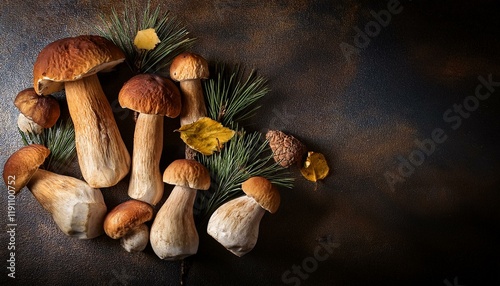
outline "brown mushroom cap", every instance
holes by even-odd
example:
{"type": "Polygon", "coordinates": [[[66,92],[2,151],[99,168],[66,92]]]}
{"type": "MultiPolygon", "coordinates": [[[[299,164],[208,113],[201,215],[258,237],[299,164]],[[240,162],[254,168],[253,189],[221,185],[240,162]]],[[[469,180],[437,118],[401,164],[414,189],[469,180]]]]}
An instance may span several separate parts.
{"type": "Polygon", "coordinates": [[[167,116],[173,118],[177,117],[180,113],[181,109],[181,97],[180,92],[175,84],[169,79],[153,74],[140,74],[131,78],[124,84],[119,93],[118,99],[121,106],[142,113],[167,116]]]}
{"type": "Polygon", "coordinates": [[[117,206],[108,213],[104,221],[104,232],[110,237],[114,239],[118,239],[122,237],[138,226],[152,219],[153,215],[153,208],[148,204],[144,202],[136,200],[129,200],[117,206]]]}
{"type": "Polygon", "coordinates": [[[198,79],[204,79],[208,78],[209,74],[208,64],[206,60],[201,56],[197,54],[188,52],[184,52],[175,57],[170,67],[170,76],[172,80],[179,81],[198,79]]]}
{"type": "Polygon", "coordinates": [[[210,185],[210,175],[208,170],[205,166],[198,162],[194,160],[190,159],[179,159],[172,162],[165,170],[163,176],[163,181],[168,184],[177,185],[194,189],[201,190],[205,190],[209,189],[210,185]]]}
{"type": "Polygon", "coordinates": [[[280,195],[278,190],[274,187],[270,181],[263,177],[255,176],[257,177],[252,177],[242,183],[242,189],[247,196],[254,198],[257,203],[263,208],[271,213],[275,213],[278,209],[280,204],[280,195]]]}
{"type": "Polygon", "coordinates": [[[37,94],[33,88],[27,88],[18,93],[14,101],[15,105],[24,116],[32,120],[39,125],[44,128],[49,128],[53,126],[57,121],[60,115],[60,108],[59,104],[57,100],[51,96],[41,96],[37,94]]]}
{"type": "Polygon", "coordinates": [[[51,94],[60,90],[63,88],[63,82],[77,80],[96,73],[100,71],[106,71],[110,70],[116,65],[124,61],[125,57],[124,53],[115,45],[110,41],[101,36],[87,35],[60,39],[48,45],[41,50],[34,65],[33,73],[34,75],[34,88],[37,93],[43,95],[51,94]]]}
{"type": "Polygon", "coordinates": [[[42,145],[32,144],[31,145],[25,146],[12,154],[7,160],[4,165],[3,178],[6,185],[14,187],[14,194],[17,194],[29,181],[33,175],[44,162],[50,153],[49,149],[42,145]]]}

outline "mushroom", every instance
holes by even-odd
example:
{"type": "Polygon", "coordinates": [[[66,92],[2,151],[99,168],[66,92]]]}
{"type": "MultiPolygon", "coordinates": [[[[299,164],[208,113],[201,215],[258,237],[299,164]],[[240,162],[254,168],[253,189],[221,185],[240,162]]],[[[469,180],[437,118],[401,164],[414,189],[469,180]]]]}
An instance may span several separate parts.
{"type": "Polygon", "coordinates": [[[121,239],[121,244],[123,248],[129,252],[136,252],[144,250],[149,240],[149,234],[148,227],[144,224],[153,218],[153,208],[148,204],[144,202],[136,200],[130,200],[120,204],[111,210],[107,215],[104,221],[104,230],[107,235],[113,239],[121,239]]]}
{"type": "Polygon", "coordinates": [[[197,54],[189,52],[184,52],[175,57],[170,67],[170,76],[172,80],[180,82],[180,89],[183,96],[182,109],[180,116],[180,122],[181,126],[195,122],[201,117],[206,116],[207,112],[204,100],[203,90],[200,79],[205,79],[209,77],[208,63],[204,58],[197,54]]]}
{"type": "Polygon", "coordinates": [[[37,94],[44,95],[50,94],[65,88],[69,112],[74,124],[76,149],[80,167],[83,177],[91,187],[100,188],[113,186],[126,176],[130,167],[130,156],[122,139],[113,115],[111,107],[102,89],[97,75],[98,71],[109,71],[116,65],[124,61],[125,57],[123,52],[109,40],[99,36],[84,35],[82,36],[60,39],[48,45],[41,50],[34,65],[34,88],[37,94]]]}
{"type": "MultiPolygon", "coordinates": [[[[201,79],[206,79],[209,75],[208,63],[204,58],[197,54],[189,52],[184,52],[175,57],[170,67],[170,75],[171,79],[180,82],[180,88],[182,95],[182,108],[180,116],[180,124],[181,126],[195,122],[200,118],[206,116],[207,112],[200,78],[201,79]]],[[[187,146],[186,145],[185,153],[187,159],[194,159],[196,152],[187,146]]]]}
{"type": "Polygon", "coordinates": [[[215,239],[227,249],[234,254],[240,257],[252,250],[257,242],[260,222],[266,210],[272,213],[276,212],[280,203],[280,196],[278,190],[265,177],[252,177],[242,183],[242,190],[246,195],[231,200],[225,203],[216,210],[210,217],[207,227],[207,233],[215,239]]]}
{"type": "Polygon", "coordinates": [[[171,260],[182,259],[197,252],[199,243],[199,239],[194,220],[193,213],[193,208],[196,195],[197,189],[206,190],[210,187],[210,176],[208,170],[200,163],[194,160],[186,159],[179,159],[172,162],[166,169],[163,175],[164,182],[175,185],[170,195],[158,212],[152,224],[150,235],[150,241],[154,251],[160,259],[171,260]]]}
{"type": "Polygon", "coordinates": [[[90,239],[98,236],[103,233],[103,223],[107,210],[101,191],[90,187],[86,182],[72,177],[56,174],[39,168],[50,153],[49,149],[44,146],[36,144],[32,144],[21,148],[9,157],[4,166],[3,178],[6,184],[9,178],[14,179],[14,193],[18,194],[21,189],[26,185],[37,200],[52,216],[55,222],[64,234],[81,239],[90,239]]]}
{"type": "Polygon", "coordinates": [[[39,134],[42,132],[43,128],[50,128],[56,123],[60,115],[60,107],[58,101],[51,96],[41,96],[37,94],[33,88],[27,88],[18,93],[14,101],[14,105],[19,109],[20,113],[18,117],[18,126],[21,131],[39,134]]]}
{"type": "Polygon", "coordinates": [[[155,206],[162,198],[164,190],[164,185],[159,167],[163,145],[163,116],[174,118],[179,115],[181,108],[181,99],[179,90],[171,80],[154,74],[140,74],[133,77],[125,83],[120,91],[118,99],[121,106],[139,112],[136,123],[134,135],[134,141],[132,157],[132,163],[128,194],[131,198],[143,201],[155,206]]]}

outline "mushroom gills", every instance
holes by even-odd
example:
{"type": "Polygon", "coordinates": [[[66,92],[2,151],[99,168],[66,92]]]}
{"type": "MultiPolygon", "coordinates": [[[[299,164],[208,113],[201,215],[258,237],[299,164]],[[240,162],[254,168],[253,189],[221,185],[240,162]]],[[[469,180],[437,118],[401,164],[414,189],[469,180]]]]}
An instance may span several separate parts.
{"type": "Polygon", "coordinates": [[[212,215],[209,220],[206,232],[210,235],[226,248],[234,254],[240,257],[252,250],[256,244],[258,238],[260,222],[265,212],[265,211],[253,198],[246,196],[242,196],[225,203],[216,210],[212,215]]]}

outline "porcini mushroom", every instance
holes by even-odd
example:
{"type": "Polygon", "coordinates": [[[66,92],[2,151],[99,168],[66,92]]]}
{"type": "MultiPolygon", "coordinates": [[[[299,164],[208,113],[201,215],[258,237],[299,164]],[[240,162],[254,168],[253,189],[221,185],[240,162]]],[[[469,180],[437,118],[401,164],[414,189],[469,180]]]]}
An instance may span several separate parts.
{"type": "Polygon", "coordinates": [[[170,67],[170,76],[172,80],[180,82],[180,88],[182,95],[182,110],[180,116],[180,124],[181,126],[192,123],[207,115],[207,111],[205,105],[203,91],[201,83],[201,79],[206,79],[209,75],[208,63],[204,58],[197,54],[189,52],[184,52],[175,57],[170,67]]]}
{"type": "Polygon", "coordinates": [[[199,243],[199,237],[196,228],[193,215],[193,207],[196,196],[197,189],[206,190],[210,187],[210,176],[208,170],[200,163],[194,160],[186,159],[179,159],[172,162],[166,169],[163,175],[164,182],[175,186],[166,201],[157,213],[152,225],[150,235],[150,241],[154,251],[160,259],[171,260],[182,259],[197,252],[199,243]]]}
{"type": "Polygon", "coordinates": [[[144,224],[153,218],[153,208],[148,204],[144,202],[136,200],[129,200],[118,205],[108,213],[104,221],[104,230],[107,235],[113,239],[121,239],[121,246],[129,252],[143,251],[149,240],[149,234],[148,227],[144,224]]]}
{"type": "Polygon", "coordinates": [[[220,206],[210,217],[207,228],[207,233],[215,239],[231,252],[240,257],[252,250],[256,244],[258,237],[260,222],[266,210],[272,213],[276,212],[280,203],[280,196],[278,190],[274,187],[270,181],[263,177],[252,177],[242,183],[242,190],[246,195],[229,201],[220,206]]]}
{"type": "Polygon", "coordinates": [[[56,99],[49,95],[47,96],[41,96],[37,94],[33,88],[27,88],[18,93],[14,101],[14,105],[19,109],[20,113],[18,117],[18,126],[21,131],[34,133],[38,134],[42,132],[43,128],[50,128],[56,123],[60,115],[60,106],[56,99]]]}
{"type": "Polygon", "coordinates": [[[90,239],[98,236],[103,233],[103,223],[107,209],[101,191],[90,187],[86,182],[72,177],[56,174],[39,168],[50,153],[49,149],[41,145],[34,144],[23,147],[15,152],[9,157],[4,166],[3,176],[6,183],[9,177],[15,180],[14,186],[16,195],[26,185],[37,200],[52,216],[56,224],[64,234],[81,239],[90,239]]]}
{"type": "Polygon", "coordinates": [[[132,163],[128,193],[131,198],[143,201],[155,206],[162,198],[164,190],[164,185],[159,167],[163,145],[163,116],[174,118],[179,115],[181,108],[181,99],[179,90],[171,80],[154,74],[140,74],[133,77],[124,84],[119,94],[119,102],[121,106],[139,112],[136,123],[134,135],[134,141],[132,157],[132,163]]]}
{"type": "Polygon", "coordinates": [[[84,178],[91,187],[99,188],[112,186],[116,184],[128,173],[130,166],[130,156],[122,139],[113,115],[111,107],[102,89],[96,72],[110,70],[125,59],[124,53],[110,41],[100,36],[85,35],[81,36],[61,39],[48,45],[41,50],[34,65],[34,88],[37,94],[44,95],[50,94],[65,88],[69,112],[74,124],[76,150],[81,171],[84,178]]]}

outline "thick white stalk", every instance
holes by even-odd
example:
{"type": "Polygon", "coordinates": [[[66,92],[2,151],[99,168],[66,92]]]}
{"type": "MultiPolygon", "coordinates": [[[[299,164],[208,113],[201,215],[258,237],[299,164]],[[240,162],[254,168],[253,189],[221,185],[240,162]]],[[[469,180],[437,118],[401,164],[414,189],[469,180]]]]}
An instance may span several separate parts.
{"type": "Polygon", "coordinates": [[[206,232],[234,254],[240,257],[252,250],[257,242],[260,222],[265,212],[265,211],[253,198],[246,196],[242,196],[225,203],[214,212],[209,220],[206,232]]]}
{"type": "Polygon", "coordinates": [[[167,260],[178,260],[194,254],[198,251],[199,237],[195,226],[193,214],[193,207],[197,191],[188,187],[175,186],[168,198],[157,214],[151,228],[150,237],[151,246],[159,258],[167,260]]]}
{"type": "Polygon", "coordinates": [[[128,194],[131,198],[143,201],[152,205],[156,205],[162,198],[164,190],[164,185],[159,167],[163,145],[163,116],[146,114],[140,113],[137,119],[134,135],[134,141],[132,157],[132,163],[128,194]]]}
{"type": "Polygon", "coordinates": [[[101,191],[90,187],[86,182],[72,177],[56,174],[39,168],[33,176],[27,186],[37,200],[52,216],[56,224],[66,235],[82,239],[90,239],[103,234],[103,223],[107,210],[101,191]]]}
{"type": "Polygon", "coordinates": [[[91,187],[98,188],[110,187],[115,185],[126,176],[130,168],[130,155],[123,141],[116,123],[109,103],[100,85],[98,77],[95,74],[79,80],[65,83],[66,96],[69,110],[75,129],[75,141],[79,164],[83,176],[85,180],[91,187]]]}

